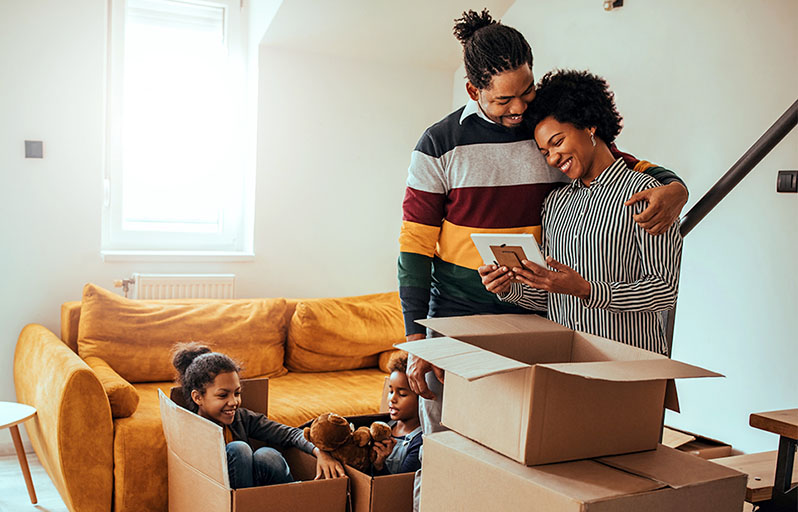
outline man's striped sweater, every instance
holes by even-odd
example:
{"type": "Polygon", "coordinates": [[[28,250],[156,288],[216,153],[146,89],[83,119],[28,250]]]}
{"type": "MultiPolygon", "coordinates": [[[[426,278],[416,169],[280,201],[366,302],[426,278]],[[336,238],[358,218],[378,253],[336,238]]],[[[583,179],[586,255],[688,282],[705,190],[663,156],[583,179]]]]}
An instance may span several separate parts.
{"type": "MultiPolygon", "coordinates": [[[[519,312],[516,306],[499,301],[496,296],[485,289],[476,270],[483,263],[470,238],[471,233],[532,233],[540,240],[541,205],[549,191],[570,181],[562,172],[547,165],[532,137],[532,129],[528,126],[512,129],[487,121],[475,113],[463,117],[464,106],[424,131],[412,154],[403,206],[403,222],[399,239],[400,249],[398,264],[399,289],[407,335],[426,332],[414,320],[452,314],[519,312]]],[[[618,152],[613,148],[615,156],[623,156],[630,168],[648,173],[664,184],[680,179],[672,172],[618,152]]]]}

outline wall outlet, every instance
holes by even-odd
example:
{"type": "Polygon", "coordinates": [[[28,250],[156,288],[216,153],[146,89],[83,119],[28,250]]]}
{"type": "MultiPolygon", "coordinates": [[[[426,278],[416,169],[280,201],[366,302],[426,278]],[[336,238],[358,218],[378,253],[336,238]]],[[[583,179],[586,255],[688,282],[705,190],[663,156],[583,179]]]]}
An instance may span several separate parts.
{"type": "Polygon", "coordinates": [[[782,193],[794,193],[798,192],[798,170],[779,170],[777,178],[777,184],[776,191],[782,193]]]}
{"type": "Polygon", "coordinates": [[[43,141],[33,141],[25,140],[25,158],[43,158],[43,141]]]}

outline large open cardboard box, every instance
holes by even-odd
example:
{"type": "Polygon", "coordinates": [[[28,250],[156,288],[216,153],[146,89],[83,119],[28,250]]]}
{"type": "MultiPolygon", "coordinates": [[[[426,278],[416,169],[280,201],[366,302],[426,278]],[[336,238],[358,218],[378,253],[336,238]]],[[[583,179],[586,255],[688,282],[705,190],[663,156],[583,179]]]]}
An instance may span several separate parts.
{"type": "MultiPolygon", "coordinates": [[[[253,512],[267,509],[271,512],[290,512],[298,510],[314,512],[346,512],[348,478],[342,478],[314,481],[316,458],[297,449],[288,449],[284,453],[296,482],[286,484],[240,489],[230,489],[224,440],[221,427],[183,408],[159,391],[162,423],[167,444],[169,512],[194,512],[204,510],[216,512],[253,512]]],[[[265,393],[256,394],[253,387],[242,382],[242,406],[265,413],[265,393]],[[262,408],[253,408],[251,404],[262,403],[262,408]]]]}
{"type": "Polygon", "coordinates": [[[716,373],[618,342],[569,329],[536,315],[478,315],[474,316],[429,319],[418,322],[445,336],[400,344],[396,346],[446,370],[443,398],[442,424],[523,464],[533,465],[655,449],[659,441],[664,406],[679,411],[673,378],[720,376],[716,373]]]}
{"type": "Polygon", "coordinates": [[[478,511],[603,512],[671,512],[675,511],[738,512],[742,510],[746,484],[746,475],[685,453],[659,445],[656,450],[613,457],[536,466],[524,466],[449,430],[425,436],[423,474],[421,493],[421,510],[436,511],[455,510],[459,512],[478,511]]]}

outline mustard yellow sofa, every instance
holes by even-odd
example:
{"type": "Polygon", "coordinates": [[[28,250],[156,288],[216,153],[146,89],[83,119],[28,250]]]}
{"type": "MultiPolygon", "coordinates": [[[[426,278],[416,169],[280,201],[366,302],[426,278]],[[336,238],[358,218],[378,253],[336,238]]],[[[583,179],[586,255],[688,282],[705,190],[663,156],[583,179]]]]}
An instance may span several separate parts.
{"type": "Polygon", "coordinates": [[[28,324],[19,335],[14,361],[14,378],[18,401],[36,407],[38,416],[25,424],[34,450],[71,512],[165,512],[167,508],[167,475],[165,443],[161,427],[157,390],[169,392],[174,376],[170,363],[170,350],[177,341],[203,341],[243,363],[242,377],[269,377],[269,417],[295,427],[329,410],[344,415],[373,414],[379,410],[388,358],[393,351],[392,345],[405,339],[397,292],[343,298],[132,301],[93,285],[85,285],[82,300],[62,304],[60,338],[41,325],[28,324]]]}

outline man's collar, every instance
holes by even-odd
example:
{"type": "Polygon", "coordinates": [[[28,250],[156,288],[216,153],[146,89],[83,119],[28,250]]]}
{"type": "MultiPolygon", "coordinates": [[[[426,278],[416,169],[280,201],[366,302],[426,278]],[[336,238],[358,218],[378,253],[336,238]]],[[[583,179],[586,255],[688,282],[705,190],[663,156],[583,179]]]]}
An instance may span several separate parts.
{"type": "Polygon", "coordinates": [[[490,123],[497,124],[490,119],[483,113],[478,104],[475,100],[469,98],[469,99],[464,108],[459,121],[461,125],[465,119],[471,115],[475,114],[482,119],[490,123]]]}

